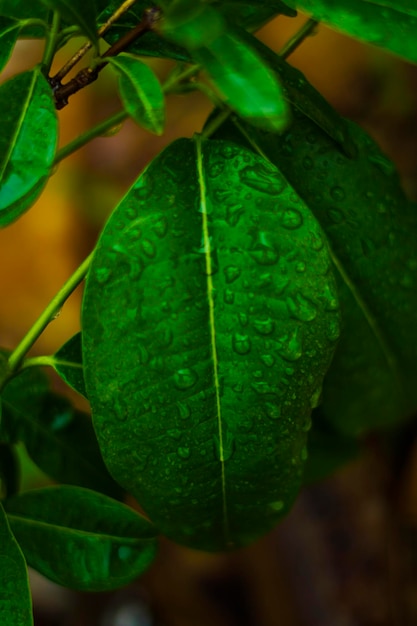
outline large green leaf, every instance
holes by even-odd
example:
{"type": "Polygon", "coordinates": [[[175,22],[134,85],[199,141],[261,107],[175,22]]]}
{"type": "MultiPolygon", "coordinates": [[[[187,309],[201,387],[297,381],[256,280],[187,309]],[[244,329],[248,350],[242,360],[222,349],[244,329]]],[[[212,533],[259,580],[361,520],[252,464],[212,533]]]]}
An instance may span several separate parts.
{"type": "Polygon", "coordinates": [[[288,123],[289,111],[283,92],[276,76],[253,49],[248,42],[243,40],[233,29],[229,29],[223,16],[209,5],[198,5],[192,14],[180,8],[167,12],[161,26],[161,32],[167,37],[187,48],[195,61],[205,69],[223,99],[233,110],[256,126],[274,131],[282,131],[288,123]]]}
{"type": "Polygon", "coordinates": [[[11,496],[18,492],[20,480],[20,467],[18,455],[14,446],[8,444],[0,443],[0,497],[3,497],[2,494],[9,496],[11,496]]]}
{"type": "Polygon", "coordinates": [[[145,571],[153,561],[156,551],[155,529],[146,519],[128,507],[107,497],[89,490],[70,486],[59,486],[34,490],[4,501],[10,525],[20,545],[29,565],[50,579],[64,586],[81,590],[94,591],[110,590],[126,585],[145,571]]]}
{"type": "Polygon", "coordinates": [[[3,131],[0,136],[0,226],[6,226],[29,208],[39,194],[51,172],[57,143],[58,125],[52,91],[47,81],[38,68],[36,68],[16,76],[0,86],[0,120],[3,131]]]}
{"type": "Polygon", "coordinates": [[[1,623],[8,626],[33,626],[32,605],[26,563],[19,546],[10,529],[2,504],[0,502],[0,544],[1,548],[0,557],[0,615],[1,623]]]}
{"type": "Polygon", "coordinates": [[[382,47],[416,63],[417,59],[417,6],[414,0],[291,0],[289,3],[313,15],[315,19],[322,21],[354,37],[382,47]]]}
{"type": "Polygon", "coordinates": [[[20,22],[12,18],[5,17],[0,14],[0,71],[3,69],[10,57],[12,51],[17,40],[20,28],[20,22]]]}
{"type": "Polygon", "coordinates": [[[49,391],[48,380],[35,368],[30,368],[9,382],[2,391],[3,414],[0,426],[0,440],[12,443],[23,442],[32,460],[49,476],[60,482],[78,485],[104,492],[115,497],[120,497],[120,489],[109,476],[101,458],[91,421],[87,415],[73,409],[68,400],[49,391]]]}
{"type": "Polygon", "coordinates": [[[96,19],[97,21],[97,4],[96,0],[40,0],[48,8],[59,12],[68,24],[75,25],[79,27],[82,33],[94,43],[98,43],[96,19]]]}
{"type": "Polygon", "coordinates": [[[333,424],[347,434],[355,434],[371,428],[390,426],[411,414],[417,406],[416,368],[417,358],[417,327],[414,322],[417,308],[417,212],[408,203],[402,191],[394,167],[365,132],[351,122],[349,131],[358,151],[358,158],[346,158],[327,135],[305,116],[295,112],[292,126],[278,141],[272,133],[261,133],[252,127],[239,124],[243,134],[236,130],[230,121],[216,135],[258,149],[277,166],[312,210],[326,233],[332,249],[332,257],[337,270],[339,292],[342,304],[344,331],[323,388],[323,411],[333,424]]]}
{"type": "Polygon", "coordinates": [[[165,106],[164,95],[160,84],[152,69],[132,54],[122,53],[108,60],[119,75],[119,88],[124,107],[131,117],[142,127],[160,136],[163,132],[165,121],[165,106]]]}
{"type": "Polygon", "coordinates": [[[91,402],[94,424],[105,461],[116,480],[135,496],[159,529],[174,540],[200,549],[219,550],[245,545],[273,527],[292,504],[300,485],[310,411],[333,352],[339,312],[327,248],[315,219],[277,170],[249,151],[225,142],[176,141],[155,159],[116,208],[100,239],[87,280],[83,306],[83,351],[87,391],[91,402]]]}
{"type": "Polygon", "coordinates": [[[85,387],[82,358],[81,333],[79,332],[69,339],[55,354],[52,358],[51,364],[63,380],[76,391],[87,398],[85,387]]]}

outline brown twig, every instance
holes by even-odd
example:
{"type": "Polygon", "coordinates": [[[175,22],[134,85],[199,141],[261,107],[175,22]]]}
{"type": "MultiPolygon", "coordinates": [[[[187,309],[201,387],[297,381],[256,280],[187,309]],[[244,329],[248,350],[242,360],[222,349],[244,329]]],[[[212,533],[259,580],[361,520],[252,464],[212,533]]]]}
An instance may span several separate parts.
{"type": "MultiPolygon", "coordinates": [[[[68,104],[68,98],[97,79],[100,71],[108,64],[106,60],[92,67],[84,68],[78,72],[76,76],[65,84],[61,83],[60,77],[62,74],[62,70],[55,76],[50,78],[49,82],[54,92],[55,102],[56,109],[60,110],[68,104]]],[[[145,10],[141,20],[137,25],[117,41],[102,55],[102,59],[115,56],[127,49],[134,41],[153,29],[155,24],[160,19],[161,13],[160,8],[154,7],[145,10]]]]}

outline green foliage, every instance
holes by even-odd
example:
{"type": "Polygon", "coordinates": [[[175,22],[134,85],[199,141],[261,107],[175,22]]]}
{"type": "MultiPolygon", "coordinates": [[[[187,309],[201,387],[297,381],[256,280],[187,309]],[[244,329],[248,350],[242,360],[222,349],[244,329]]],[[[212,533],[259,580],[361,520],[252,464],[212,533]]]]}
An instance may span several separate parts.
{"type": "Polygon", "coordinates": [[[70,486],[59,486],[33,490],[6,500],[4,504],[10,526],[19,543],[29,565],[52,580],[67,587],[88,591],[101,591],[110,590],[127,584],[143,572],[154,559],[156,552],[155,530],[146,519],[126,506],[94,491],[70,486]]]}
{"type": "Polygon", "coordinates": [[[0,613],[3,623],[9,626],[33,626],[32,606],[25,560],[18,544],[10,529],[2,504],[0,502],[0,543],[1,547],[0,588],[0,613]]]}
{"type": "Polygon", "coordinates": [[[286,59],[316,25],[311,19],[278,55],[252,35],[257,28],[276,15],[295,16],[297,7],[345,32],[417,62],[417,9],[413,0],[167,0],[157,8],[142,0],[130,6],[118,0],[37,0],[0,0],[0,70],[5,66],[19,37],[45,38],[42,62],[0,84],[0,227],[8,226],[33,205],[60,160],[130,117],[141,127],[160,136],[165,127],[166,96],[199,89],[216,106],[200,136],[174,141],[146,167],[110,216],[93,252],[70,277],[11,353],[0,349],[0,622],[13,626],[33,624],[25,561],[59,584],[88,591],[113,589],[131,582],[153,563],[158,532],[192,548],[215,551],[244,547],[273,528],[290,509],[303,485],[325,478],[359,454],[363,434],[396,430],[417,408],[417,324],[417,212],[400,187],[395,168],[363,130],[340,116],[286,59]],[[98,78],[107,65],[119,76],[117,90],[124,108],[56,152],[58,128],[57,110],[68,104],[68,98],[98,78]],[[82,312],[82,329],[52,355],[28,357],[30,349],[73,291],[87,277],[82,312]],[[59,485],[21,494],[19,448],[23,445],[36,466],[59,485]],[[54,391],[42,366],[51,366],[64,382],[91,402],[92,419],[54,391]],[[81,33],[95,49],[90,60],[80,51],[52,77],[56,51],[81,33]],[[170,58],[173,70],[162,84],[142,56],[170,58]],[[138,499],[150,521],[121,503],[126,491],[138,499]],[[68,81],[67,76],[82,58],[85,66],[68,81]],[[99,33],[111,47],[103,53],[99,33]]]}

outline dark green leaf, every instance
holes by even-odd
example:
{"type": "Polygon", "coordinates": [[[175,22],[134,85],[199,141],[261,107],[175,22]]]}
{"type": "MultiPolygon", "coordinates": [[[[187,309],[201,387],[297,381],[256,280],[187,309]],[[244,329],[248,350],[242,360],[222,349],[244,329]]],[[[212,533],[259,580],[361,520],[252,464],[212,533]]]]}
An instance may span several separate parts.
{"type": "Polygon", "coordinates": [[[20,465],[17,453],[14,447],[8,444],[4,444],[0,443],[0,497],[11,496],[18,492],[20,480],[20,465]]]}
{"type": "Polygon", "coordinates": [[[83,342],[86,383],[98,439],[107,465],[117,481],[135,496],[161,531],[180,543],[207,550],[220,550],[247,544],[273,527],[291,505],[299,489],[312,399],[321,384],[335,345],[332,336],[340,318],[327,248],[314,217],[276,170],[254,154],[226,142],[180,140],[170,145],[146,170],[119,205],[102,233],[87,281],[83,305],[83,342]]]}
{"type": "Polygon", "coordinates": [[[384,48],[416,63],[417,59],[417,6],[414,0],[336,0],[294,0],[290,3],[313,15],[315,19],[322,21],[348,34],[357,38],[384,48]]]}
{"type": "Polygon", "coordinates": [[[324,132],[303,115],[296,114],[290,129],[278,142],[272,133],[262,133],[248,126],[244,130],[246,140],[229,122],[216,135],[245,144],[248,138],[253,149],[258,147],[280,170],[315,214],[330,242],[333,260],[337,270],[339,292],[342,305],[344,331],[323,388],[323,412],[333,425],[347,434],[355,434],[374,428],[390,426],[411,414],[417,407],[416,367],[417,359],[417,327],[414,320],[417,307],[417,254],[415,243],[417,238],[417,214],[414,207],[410,207],[402,191],[393,165],[380,151],[373,141],[358,127],[350,123],[350,133],[358,150],[357,158],[346,158],[324,132]]]}
{"type": "Polygon", "coordinates": [[[33,626],[32,605],[26,563],[19,546],[10,529],[2,504],[0,502],[0,543],[1,547],[0,560],[0,616],[3,624],[9,626],[33,626]]]}
{"type": "Polygon", "coordinates": [[[85,387],[82,358],[82,349],[81,344],[82,338],[81,333],[77,333],[60,348],[53,357],[51,364],[63,380],[76,391],[87,398],[85,387]]]}
{"type": "Polygon", "coordinates": [[[60,486],[34,490],[8,500],[4,503],[12,530],[19,542],[29,565],[56,583],[79,590],[98,591],[110,590],[126,585],[145,571],[153,561],[156,551],[155,529],[147,520],[126,506],[107,497],[89,490],[68,486],[60,486]]]}
{"type": "Polygon", "coordinates": [[[98,43],[97,30],[97,5],[96,0],[41,0],[48,8],[59,12],[68,24],[74,25],[78,26],[83,34],[94,43],[98,43]]]}
{"type": "Polygon", "coordinates": [[[48,381],[37,368],[30,368],[9,382],[2,392],[3,412],[0,431],[2,441],[13,443],[21,441],[25,444],[28,454],[43,472],[59,482],[74,484],[104,492],[114,497],[120,497],[120,489],[109,476],[101,458],[91,421],[87,415],[73,409],[68,400],[50,392],[48,388],[48,381]]]}
{"type": "Polygon", "coordinates": [[[141,126],[159,136],[163,133],[165,121],[165,105],[164,96],[160,83],[152,70],[135,56],[127,53],[123,53],[114,58],[109,57],[109,61],[119,75],[119,88],[124,107],[131,117],[141,126]]]}
{"type": "Polygon", "coordinates": [[[36,68],[16,76],[0,86],[0,110],[2,130],[0,137],[0,226],[6,226],[28,209],[39,194],[51,172],[57,143],[58,125],[52,92],[47,81],[38,68],[36,68]]]}
{"type": "Polygon", "coordinates": [[[12,18],[4,17],[0,14],[0,72],[3,68],[9,59],[18,37],[20,26],[20,22],[12,18]]]}
{"type": "MultiPolygon", "coordinates": [[[[19,20],[35,19],[42,20],[47,24],[48,22],[48,10],[40,1],[16,0],[0,0],[0,15],[19,20]]],[[[25,26],[21,32],[21,36],[30,37],[45,37],[45,29],[41,28],[38,26],[25,26]]]]}
{"type": "Polygon", "coordinates": [[[244,28],[255,29],[271,19],[274,16],[280,14],[290,17],[295,17],[297,12],[279,0],[274,0],[270,1],[266,0],[217,0],[211,4],[226,17],[229,22],[239,25],[244,28]]]}

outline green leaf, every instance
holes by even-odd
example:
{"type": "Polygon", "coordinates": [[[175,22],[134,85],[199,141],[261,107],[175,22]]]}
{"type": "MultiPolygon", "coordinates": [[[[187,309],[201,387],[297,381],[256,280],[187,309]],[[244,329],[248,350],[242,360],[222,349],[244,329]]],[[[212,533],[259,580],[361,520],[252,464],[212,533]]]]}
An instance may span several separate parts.
{"type": "Polygon", "coordinates": [[[54,582],[71,588],[88,591],[106,591],[124,586],[142,574],[152,564],[156,551],[155,530],[147,520],[128,507],[105,496],[79,487],[60,486],[34,490],[5,501],[4,505],[7,512],[10,525],[20,544],[28,564],[54,582]]]}
{"type": "Polygon", "coordinates": [[[295,10],[289,7],[279,0],[275,1],[231,0],[217,0],[211,4],[217,11],[221,12],[228,22],[250,30],[255,30],[266,23],[274,17],[281,14],[290,17],[294,17],[298,14],[295,10]]]}
{"type": "Polygon", "coordinates": [[[0,14],[0,72],[4,67],[9,59],[17,40],[20,28],[20,22],[12,18],[5,17],[0,14]]]}
{"type": "Polygon", "coordinates": [[[57,144],[58,126],[52,92],[47,81],[38,68],[17,75],[0,86],[0,101],[1,121],[3,130],[0,139],[0,226],[6,226],[18,217],[33,204],[47,180],[51,172],[57,144]]]}
{"type": "Polygon", "coordinates": [[[71,338],[57,351],[53,357],[51,364],[63,380],[76,391],[87,398],[85,387],[82,358],[82,349],[81,345],[82,337],[80,331],[71,338]]]}
{"type": "Polygon", "coordinates": [[[18,455],[14,447],[10,445],[0,443],[0,497],[11,496],[18,492],[20,480],[20,467],[18,455]]]}
{"type": "Polygon", "coordinates": [[[160,530],[174,540],[199,549],[221,550],[248,544],[273,527],[291,505],[299,490],[312,397],[320,386],[336,344],[326,336],[338,324],[339,314],[327,248],[315,219],[277,170],[249,151],[225,142],[183,140],[173,143],[155,159],[117,207],[100,238],[86,284],[82,314],[85,375],[97,435],[106,464],[117,481],[134,495],[160,530]]]}
{"type": "Polygon", "coordinates": [[[23,442],[29,455],[41,470],[57,481],[78,485],[104,492],[114,497],[120,497],[120,489],[109,476],[101,458],[91,421],[84,413],[74,410],[68,400],[49,391],[48,381],[36,367],[25,370],[7,384],[2,392],[3,411],[0,434],[2,441],[12,443],[23,442]]]}
{"type": "Polygon", "coordinates": [[[297,0],[290,3],[313,15],[315,19],[322,21],[345,33],[372,44],[380,46],[413,62],[417,63],[417,10],[415,0],[336,0],[297,0]]]}
{"type": "Polygon", "coordinates": [[[165,101],[161,86],[153,71],[145,64],[132,54],[122,53],[115,57],[109,57],[109,61],[119,75],[119,88],[124,107],[131,117],[142,127],[160,136],[163,132],[165,121],[165,101]]]}
{"type": "Polygon", "coordinates": [[[0,502],[0,543],[1,547],[0,562],[0,615],[2,619],[2,623],[8,626],[33,626],[32,605],[26,563],[19,546],[10,529],[2,504],[0,502]]]}
{"type": "Polygon", "coordinates": [[[198,7],[191,16],[187,12],[173,11],[166,14],[161,26],[161,33],[188,48],[195,62],[205,69],[227,105],[252,124],[265,129],[275,131],[282,131],[288,123],[289,111],[280,85],[275,75],[263,62],[258,54],[232,30],[226,28],[226,22],[221,15],[210,6],[204,5],[198,7]]]}
{"type": "MultiPolygon", "coordinates": [[[[0,15],[18,20],[25,20],[32,19],[43,20],[47,25],[48,21],[48,9],[39,2],[29,2],[26,0],[0,0],[0,15]]],[[[25,26],[22,31],[20,36],[37,38],[45,36],[45,30],[37,26],[25,26]]]]}
{"type": "Polygon", "coordinates": [[[417,237],[417,212],[407,203],[394,167],[367,134],[353,123],[349,123],[350,133],[358,152],[357,158],[346,158],[323,132],[305,116],[294,113],[293,125],[278,143],[274,134],[259,132],[248,125],[239,124],[242,132],[237,131],[229,121],[215,136],[258,148],[278,168],[315,214],[329,240],[336,269],[343,316],[343,332],[330,369],[324,382],[322,411],[335,427],[347,435],[356,435],[371,429],[389,427],[411,415],[417,406],[416,370],[417,356],[417,327],[414,322],[417,308],[417,255],[415,242],[417,237]]]}
{"type": "Polygon", "coordinates": [[[58,11],[68,24],[78,26],[83,34],[95,44],[98,44],[97,29],[97,5],[96,0],[42,0],[40,1],[51,10],[58,11]]]}

